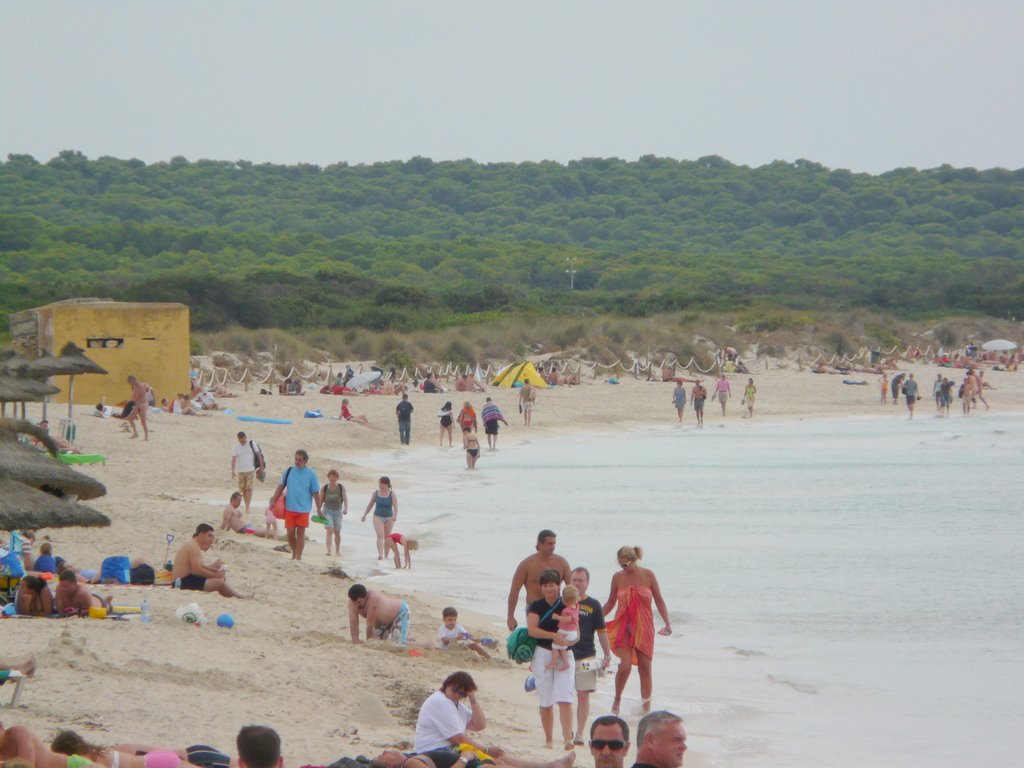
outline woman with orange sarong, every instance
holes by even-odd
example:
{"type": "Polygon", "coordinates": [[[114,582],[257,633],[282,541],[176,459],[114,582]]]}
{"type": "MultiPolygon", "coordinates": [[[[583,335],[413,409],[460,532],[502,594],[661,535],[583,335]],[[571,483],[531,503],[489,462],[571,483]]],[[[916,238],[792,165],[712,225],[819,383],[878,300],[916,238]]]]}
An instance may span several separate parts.
{"type": "Polygon", "coordinates": [[[652,599],[666,626],[658,634],[671,635],[671,627],[666,606],[654,572],[638,565],[643,553],[640,547],[624,546],[618,550],[617,557],[621,570],[612,577],[610,596],[602,609],[606,617],[615,605],[615,617],[605,623],[611,648],[620,661],[615,678],[615,696],[612,707],[612,714],[619,714],[622,693],[634,665],[638,668],[643,713],[649,712],[651,707],[652,681],[652,662],[654,646],[654,629],[652,599]]]}

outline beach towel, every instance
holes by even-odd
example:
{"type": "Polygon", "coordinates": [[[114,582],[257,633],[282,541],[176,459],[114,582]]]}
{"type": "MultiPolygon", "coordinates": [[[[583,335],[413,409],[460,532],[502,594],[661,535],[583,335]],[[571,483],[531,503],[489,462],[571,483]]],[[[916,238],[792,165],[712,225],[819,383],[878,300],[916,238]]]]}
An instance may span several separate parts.
{"type": "Polygon", "coordinates": [[[618,590],[617,604],[615,618],[606,622],[607,634],[613,651],[622,648],[633,648],[633,664],[637,663],[637,651],[649,658],[653,658],[654,642],[654,627],[652,606],[652,591],[646,587],[629,587],[618,590]]]}

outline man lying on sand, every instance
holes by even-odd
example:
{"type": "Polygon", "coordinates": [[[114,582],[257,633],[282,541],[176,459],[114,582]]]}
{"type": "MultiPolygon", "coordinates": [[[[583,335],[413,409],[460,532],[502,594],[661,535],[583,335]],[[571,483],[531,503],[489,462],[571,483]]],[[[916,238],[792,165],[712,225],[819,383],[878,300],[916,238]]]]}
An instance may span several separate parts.
{"type": "Polygon", "coordinates": [[[79,582],[77,574],[70,570],[65,569],[60,573],[56,590],[56,599],[57,613],[63,616],[76,612],[79,616],[88,616],[90,608],[94,607],[107,609],[111,607],[110,598],[103,598],[91,592],[83,583],[79,582]]]}
{"type": "Polygon", "coordinates": [[[175,580],[180,580],[180,589],[210,592],[217,592],[226,597],[242,598],[246,597],[227,584],[226,573],[223,562],[218,559],[208,566],[203,563],[203,553],[209,550],[213,543],[215,536],[213,526],[204,523],[198,525],[192,539],[181,547],[176,554],[173,563],[172,575],[175,580]]]}

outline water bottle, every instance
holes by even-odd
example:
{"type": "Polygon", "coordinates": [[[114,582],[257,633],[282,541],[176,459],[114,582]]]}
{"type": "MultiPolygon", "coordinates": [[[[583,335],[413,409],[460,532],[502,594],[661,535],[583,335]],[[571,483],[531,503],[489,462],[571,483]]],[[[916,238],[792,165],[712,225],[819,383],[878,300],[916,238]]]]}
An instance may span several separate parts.
{"type": "Polygon", "coordinates": [[[181,580],[182,579],[178,578],[174,580],[173,588],[176,589],[180,590],[181,588],[181,580]]]}
{"type": "Polygon", "coordinates": [[[140,614],[140,621],[144,624],[148,624],[152,622],[152,617],[147,599],[144,598],[141,605],[140,614]]]}

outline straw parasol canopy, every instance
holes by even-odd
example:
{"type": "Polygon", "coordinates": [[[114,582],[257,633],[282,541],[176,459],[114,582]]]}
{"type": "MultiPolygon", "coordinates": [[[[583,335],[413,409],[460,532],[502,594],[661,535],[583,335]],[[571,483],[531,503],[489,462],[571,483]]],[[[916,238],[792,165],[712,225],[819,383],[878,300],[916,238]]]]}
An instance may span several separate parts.
{"type": "Polygon", "coordinates": [[[45,401],[45,398],[60,391],[60,389],[28,377],[19,370],[19,374],[0,375],[0,415],[6,414],[6,406],[8,402],[20,403],[45,401]]]}
{"type": "Polygon", "coordinates": [[[0,440],[0,477],[6,477],[41,490],[53,490],[63,495],[76,497],[87,500],[105,495],[106,489],[102,483],[86,475],[76,472],[61,462],[17,441],[0,440]]]}
{"type": "Polygon", "coordinates": [[[46,431],[28,422],[0,418],[0,529],[88,526],[108,526],[110,522],[108,518],[94,509],[76,502],[74,496],[89,500],[106,494],[106,488],[97,481],[73,470],[56,460],[57,447],[46,431]],[[46,455],[18,441],[18,435],[34,436],[42,442],[51,455],[46,455]]]}
{"type": "Polygon", "coordinates": [[[21,375],[0,375],[0,402],[37,402],[49,395],[57,393],[60,389],[21,375]]]}
{"type": "Polygon", "coordinates": [[[56,459],[57,448],[44,429],[23,421],[1,420],[0,425],[0,477],[11,479],[37,489],[55,492],[59,495],[73,496],[87,500],[105,495],[106,490],[102,483],[88,476],[75,471],[56,459]],[[47,455],[17,440],[18,433],[37,437],[53,455],[47,455]]]}
{"type": "Polygon", "coordinates": [[[63,499],[30,487],[0,474],[0,528],[5,530],[68,527],[97,527],[110,525],[110,519],[93,508],[67,499],[63,499]]]}
{"type": "Polygon", "coordinates": [[[61,350],[61,355],[54,360],[62,365],[63,369],[57,372],[60,375],[69,375],[68,408],[68,420],[73,419],[74,387],[74,379],[76,375],[88,373],[106,375],[108,371],[87,357],[82,349],[78,347],[72,342],[67,342],[61,350]]]}

